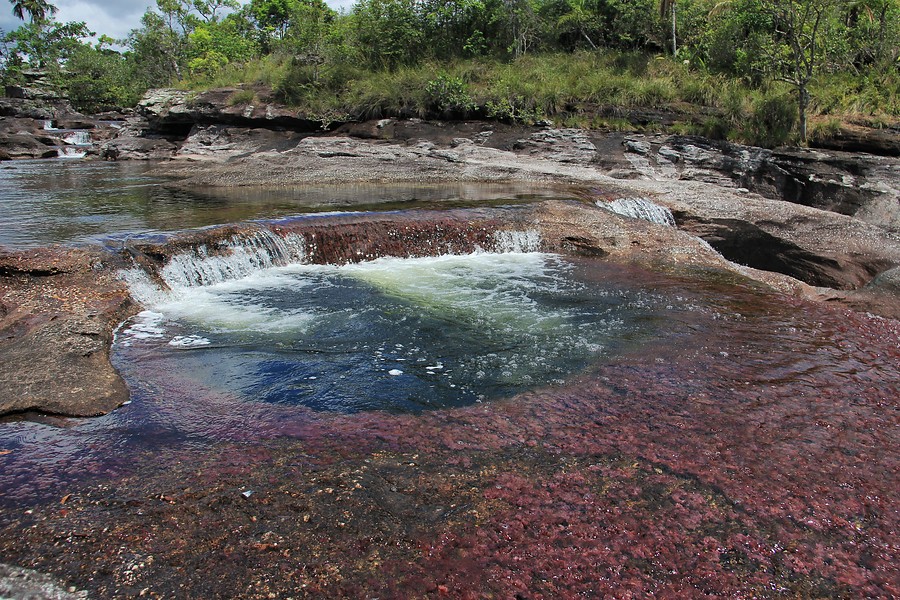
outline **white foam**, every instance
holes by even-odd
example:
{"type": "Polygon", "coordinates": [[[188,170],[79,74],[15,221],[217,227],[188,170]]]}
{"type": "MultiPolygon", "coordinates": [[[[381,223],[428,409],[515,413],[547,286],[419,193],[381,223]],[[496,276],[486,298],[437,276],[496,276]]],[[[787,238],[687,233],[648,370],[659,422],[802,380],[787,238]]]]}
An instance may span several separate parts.
{"type": "Polygon", "coordinates": [[[61,139],[67,144],[75,146],[88,146],[92,145],[92,141],[90,133],[86,131],[74,131],[67,134],[61,139]]]}
{"type": "Polygon", "coordinates": [[[676,227],[676,223],[674,217],[669,209],[654,203],[646,198],[621,198],[610,202],[596,201],[597,206],[611,211],[617,214],[628,217],[648,221],[653,223],[670,227],[676,227]]]}
{"type": "Polygon", "coordinates": [[[493,233],[495,251],[502,253],[526,253],[539,252],[541,243],[540,233],[536,230],[524,230],[524,231],[512,230],[508,231],[502,230],[493,233]]]}
{"type": "Polygon", "coordinates": [[[224,243],[224,248],[217,252],[212,252],[204,245],[199,246],[192,251],[179,254],[172,257],[160,273],[170,288],[188,288],[216,284],[226,281],[240,279],[265,269],[303,261],[306,255],[303,236],[292,234],[282,237],[266,229],[262,229],[248,236],[236,236],[224,243]]]}
{"type": "Polygon", "coordinates": [[[195,335],[191,335],[187,336],[175,336],[168,344],[169,346],[186,348],[201,347],[210,345],[211,341],[207,338],[195,335]]]}
{"type": "Polygon", "coordinates": [[[57,153],[59,158],[72,159],[79,159],[84,158],[87,154],[87,152],[73,147],[67,147],[63,148],[57,148],[57,153]]]}

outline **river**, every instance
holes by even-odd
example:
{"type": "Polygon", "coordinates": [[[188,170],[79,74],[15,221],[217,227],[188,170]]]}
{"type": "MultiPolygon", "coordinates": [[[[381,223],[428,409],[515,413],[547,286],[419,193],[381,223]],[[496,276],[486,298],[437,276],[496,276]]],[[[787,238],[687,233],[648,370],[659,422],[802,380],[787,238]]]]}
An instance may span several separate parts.
{"type": "MultiPolygon", "coordinates": [[[[96,419],[18,418],[0,424],[0,549],[4,559],[51,571],[100,597],[147,595],[203,597],[264,597],[751,597],[890,597],[897,593],[900,337],[898,322],[781,296],[754,284],[713,272],[669,274],[595,260],[542,253],[526,247],[510,253],[482,252],[431,258],[386,258],[350,265],[273,265],[206,283],[188,279],[145,300],[148,309],[119,330],[113,360],[133,392],[130,404],[96,419]]],[[[54,180],[60,186],[41,202],[5,197],[7,223],[26,223],[19,233],[5,231],[4,243],[22,247],[50,241],[77,244],[151,235],[233,219],[266,219],[290,215],[295,196],[269,192],[265,202],[233,199],[204,207],[200,197],[171,191],[138,167],[62,166],[62,175],[31,166],[14,166],[12,189],[54,180]],[[73,206],[96,206],[97,228],[71,226],[62,207],[89,175],[98,196],[73,206]],[[118,198],[108,219],[103,197],[118,198]],[[42,220],[59,223],[42,239],[42,220]]],[[[317,205],[333,209],[353,193],[379,198],[393,190],[317,190],[317,205]]],[[[517,194],[497,192],[491,201],[515,203],[517,194]]]]}

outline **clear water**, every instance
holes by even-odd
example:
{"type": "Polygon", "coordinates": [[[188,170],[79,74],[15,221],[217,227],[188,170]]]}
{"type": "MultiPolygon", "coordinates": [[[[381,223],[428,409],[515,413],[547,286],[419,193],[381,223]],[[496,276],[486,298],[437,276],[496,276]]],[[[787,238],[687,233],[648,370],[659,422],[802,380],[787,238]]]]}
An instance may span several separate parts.
{"type": "Polygon", "coordinates": [[[294,265],[263,270],[245,278],[206,286],[179,287],[122,328],[115,347],[118,363],[155,363],[153,369],[176,371],[211,389],[237,394],[248,400],[302,406],[323,411],[352,412],[371,410],[409,412],[463,405],[513,395],[533,387],[557,383],[614,350],[626,339],[649,334],[645,316],[655,310],[652,294],[625,292],[609,284],[581,282],[573,275],[574,265],[557,256],[539,253],[480,254],[413,259],[386,258],[348,266],[294,265]]]}
{"type": "Polygon", "coordinates": [[[115,163],[49,160],[6,163],[0,168],[0,247],[25,248],[54,244],[80,244],[95,243],[117,245],[128,237],[153,235],[193,228],[258,219],[270,219],[309,212],[341,210],[378,210],[438,206],[464,206],[489,203],[521,203],[557,194],[553,191],[520,185],[472,184],[377,186],[373,185],[309,186],[292,190],[241,189],[237,190],[186,190],[172,187],[168,179],[152,174],[154,164],[130,162],[115,163]]]}

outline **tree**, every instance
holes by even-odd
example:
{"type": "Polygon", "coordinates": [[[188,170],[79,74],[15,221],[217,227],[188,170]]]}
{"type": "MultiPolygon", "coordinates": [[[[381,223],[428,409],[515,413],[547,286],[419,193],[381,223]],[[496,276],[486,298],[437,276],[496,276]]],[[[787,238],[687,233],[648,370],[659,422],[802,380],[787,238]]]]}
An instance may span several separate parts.
{"type": "Polygon", "coordinates": [[[670,21],[671,25],[671,42],[672,56],[677,57],[678,51],[676,26],[677,22],[676,13],[677,0],[661,0],[660,5],[660,15],[664,23],[670,21]]]}
{"type": "Polygon", "coordinates": [[[93,35],[83,22],[73,22],[62,24],[51,20],[26,24],[8,34],[3,40],[9,45],[10,56],[6,59],[19,64],[29,64],[33,67],[48,70],[52,76],[58,74],[69,57],[82,45],[81,38],[93,35]]]}
{"type": "Polygon", "coordinates": [[[213,23],[219,20],[218,12],[223,9],[237,10],[240,6],[238,0],[192,0],[191,4],[193,8],[201,17],[207,23],[213,23]]]}
{"type": "Polygon", "coordinates": [[[566,0],[565,5],[566,11],[557,18],[557,26],[561,33],[570,32],[585,40],[592,49],[596,50],[598,46],[592,38],[593,32],[601,27],[596,8],[596,1],[588,0],[566,0]]]}
{"type": "Polygon", "coordinates": [[[771,55],[777,77],[793,86],[798,96],[798,104],[801,143],[806,143],[808,138],[807,114],[810,101],[809,85],[821,65],[823,54],[823,41],[822,36],[829,14],[836,7],[836,0],[761,0],[761,8],[772,19],[774,42],[771,55]]]}
{"type": "Polygon", "coordinates": [[[400,66],[414,64],[423,57],[422,49],[425,41],[421,16],[417,10],[417,0],[362,0],[354,7],[352,15],[356,38],[355,43],[362,56],[365,63],[372,67],[393,70],[400,66]]]}
{"type": "Polygon", "coordinates": [[[157,12],[148,10],[141,19],[141,28],[132,31],[127,41],[137,64],[141,65],[138,75],[148,87],[169,85],[173,80],[181,76],[183,63],[185,59],[186,38],[175,27],[175,23],[157,12]]]}
{"type": "Polygon", "coordinates": [[[13,14],[18,18],[24,21],[26,13],[29,15],[31,23],[39,23],[45,21],[48,17],[56,14],[57,8],[45,0],[11,0],[13,8],[13,14]]]}

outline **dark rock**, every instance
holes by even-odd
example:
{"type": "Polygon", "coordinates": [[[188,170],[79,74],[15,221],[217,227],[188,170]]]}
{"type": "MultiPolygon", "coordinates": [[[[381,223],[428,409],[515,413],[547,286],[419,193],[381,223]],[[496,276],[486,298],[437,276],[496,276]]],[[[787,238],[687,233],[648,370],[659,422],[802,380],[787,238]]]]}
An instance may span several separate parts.
{"type": "Polygon", "coordinates": [[[829,251],[815,250],[786,232],[770,231],[749,220],[726,218],[710,218],[704,219],[688,213],[676,212],[675,216],[680,226],[705,240],[714,248],[731,261],[757,269],[785,274],[811,285],[839,289],[853,289],[863,286],[884,270],[895,266],[896,257],[873,255],[857,255],[847,252],[845,248],[837,247],[829,251]]]}
{"type": "Polygon", "coordinates": [[[854,128],[841,127],[835,135],[826,138],[810,140],[810,146],[814,148],[847,152],[860,152],[883,156],[896,157],[900,156],[900,130],[887,128],[883,129],[854,128]]]}
{"type": "Polygon", "coordinates": [[[0,98],[0,116],[4,116],[19,117],[42,120],[50,120],[56,117],[56,111],[45,104],[27,100],[14,98],[0,98]]]}

